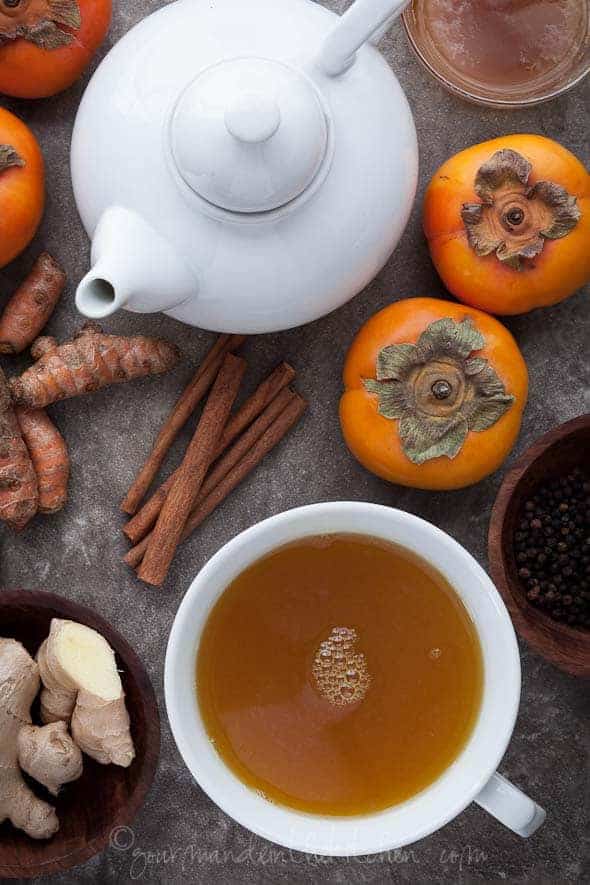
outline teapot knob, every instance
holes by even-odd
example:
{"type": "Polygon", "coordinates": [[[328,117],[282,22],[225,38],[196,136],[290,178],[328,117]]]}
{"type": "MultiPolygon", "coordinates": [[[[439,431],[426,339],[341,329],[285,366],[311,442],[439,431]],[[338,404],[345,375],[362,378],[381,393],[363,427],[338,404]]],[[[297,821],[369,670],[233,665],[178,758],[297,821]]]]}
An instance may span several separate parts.
{"type": "Polygon", "coordinates": [[[275,100],[264,95],[253,93],[247,93],[237,97],[225,113],[225,124],[229,133],[241,142],[253,144],[265,142],[275,134],[281,122],[281,115],[279,107],[275,100]]]}
{"type": "Polygon", "coordinates": [[[231,212],[252,213],[271,211],[290,203],[310,186],[323,163],[328,147],[328,120],[320,96],[311,80],[302,72],[276,60],[253,57],[243,57],[220,62],[200,72],[179,97],[172,114],[169,130],[171,154],[180,177],[191,190],[210,204],[231,212]]]}

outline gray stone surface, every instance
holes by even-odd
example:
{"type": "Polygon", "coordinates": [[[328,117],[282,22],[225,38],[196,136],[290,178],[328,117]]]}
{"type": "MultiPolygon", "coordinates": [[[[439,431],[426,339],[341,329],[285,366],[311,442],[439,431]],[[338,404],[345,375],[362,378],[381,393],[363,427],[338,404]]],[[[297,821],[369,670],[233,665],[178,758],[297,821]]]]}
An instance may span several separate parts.
{"type": "MultiPolygon", "coordinates": [[[[485,565],[488,518],[503,471],[469,490],[439,495],[390,486],[364,471],[347,453],[341,439],[337,417],[342,359],[356,331],[373,312],[399,297],[445,294],[429,259],[420,226],[421,197],[430,175],[449,155],[468,145],[512,131],[541,133],[558,139],[588,164],[590,81],[552,104],[514,114],[471,107],[448,95],[423,71],[410,52],[399,24],[395,24],[382,46],[408,95],[417,123],[421,155],[421,183],[412,219],[397,250],[373,284],[342,310],[305,328],[251,340],[244,349],[249,362],[248,385],[252,386],[282,357],[292,362],[299,372],[298,386],[312,404],[304,422],[182,549],[164,590],[144,589],[119,561],[126,549],[118,504],[147,452],[158,427],[213,337],[161,316],[118,315],[107,324],[110,331],[166,334],[180,344],[185,358],[181,368],[164,378],[137,383],[58,405],[51,411],[70,444],[73,471],[69,505],[57,518],[41,518],[19,538],[1,532],[1,585],[44,588],[95,607],[123,632],[142,656],[158,693],[163,731],[160,765],[155,784],[133,827],[133,845],[126,850],[111,849],[60,879],[63,884],[84,881],[123,882],[141,878],[152,881],[213,883],[356,882],[585,881],[583,838],[587,823],[587,783],[588,693],[582,684],[551,667],[522,644],[523,680],[522,706],[514,738],[500,769],[548,809],[547,823],[535,837],[523,842],[474,806],[433,836],[400,853],[365,859],[316,859],[282,851],[249,834],[218,810],[193,782],[176,751],[166,720],[162,689],[164,649],[176,609],[194,574],[225,542],[259,519],[299,504],[345,498],[390,504],[429,519],[461,542],[485,565]]],[[[29,123],[39,138],[47,160],[48,204],[42,228],[29,250],[0,274],[0,296],[8,295],[43,246],[65,263],[70,279],[68,291],[51,321],[49,330],[62,338],[80,325],[72,300],[74,286],[88,266],[88,244],[74,207],[68,171],[68,151],[73,118],[85,83],[81,83],[62,96],[38,102],[1,101],[29,123]]],[[[539,433],[587,410],[589,311],[587,291],[552,309],[508,320],[530,367],[531,393],[514,459],[539,433]]],[[[160,2],[130,0],[117,6],[107,48],[160,2]]],[[[328,6],[342,11],[346,2],[329,2],[328,6]]]]}

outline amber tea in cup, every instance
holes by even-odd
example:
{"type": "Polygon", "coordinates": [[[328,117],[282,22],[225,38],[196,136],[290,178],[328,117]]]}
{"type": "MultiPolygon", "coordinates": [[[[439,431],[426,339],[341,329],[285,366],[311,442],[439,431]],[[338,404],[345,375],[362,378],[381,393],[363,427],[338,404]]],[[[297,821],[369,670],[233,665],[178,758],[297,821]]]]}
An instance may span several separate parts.
{"type": "Polygon", "coordinates": [[[225,764],[246,784],[273,802],[310,813],[330,815],[358,815],[376,812],[407,800],[433,783],[458,757],[476,723],[482,695],[483,675],[482,655],[476,630],[460,598],[441,574],[410,552],[388,542],[357,535],[326,535],[304,538],[273,551],[246,569],[227,587],[211,611],[200,641],[196,677],[198,702],[207,733],[225,764]]]}
{"type": "Polygon", "coordinates": [[[534,104],[559,94],[578,82],[590,69],[589,0],[415,0],[404,14],[404,22],[411,42],[420,59],[445,86],[466,98],[498,106],[534,104]]]}

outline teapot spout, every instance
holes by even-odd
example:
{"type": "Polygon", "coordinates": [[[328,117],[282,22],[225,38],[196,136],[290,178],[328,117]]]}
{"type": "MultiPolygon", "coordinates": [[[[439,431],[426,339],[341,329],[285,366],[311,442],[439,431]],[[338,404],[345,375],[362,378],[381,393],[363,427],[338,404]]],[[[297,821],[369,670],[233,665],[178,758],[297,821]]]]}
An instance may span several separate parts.
{"type": "Polygon", "coordinates": [[[91,254],[92,267],[79,284],[75,297],[76,307],[81,314],[92,319],[106,318],[122,307],[138,312],[155,312],[170,309],[195,296],[198,288],[196,276],[182,257],[176,253],[172,245],[136,213],[121,207],[111,207],[104,212],[97,226],[93,240],[91,254]]]}

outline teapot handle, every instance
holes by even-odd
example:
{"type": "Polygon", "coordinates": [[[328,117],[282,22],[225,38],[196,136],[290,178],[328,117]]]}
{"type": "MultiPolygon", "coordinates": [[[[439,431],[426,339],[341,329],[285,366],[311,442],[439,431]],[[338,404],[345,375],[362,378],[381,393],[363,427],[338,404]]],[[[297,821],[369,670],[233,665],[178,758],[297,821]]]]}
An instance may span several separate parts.
{"type": "Polygon", "coordinates": [[[341,17],[339,22],[325,40],[320,51],[318,62],[321,69],[330,76],[337,76],[347,70],[354,63],[356,51],[394,17],[398,16],[411,0],[356,0],[341,17]]]}

